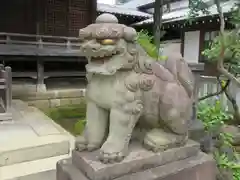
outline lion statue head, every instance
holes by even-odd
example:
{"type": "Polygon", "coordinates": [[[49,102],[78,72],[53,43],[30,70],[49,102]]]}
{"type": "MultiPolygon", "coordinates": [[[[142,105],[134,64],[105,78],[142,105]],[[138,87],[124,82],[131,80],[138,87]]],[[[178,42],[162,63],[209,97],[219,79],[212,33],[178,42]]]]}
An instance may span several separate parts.
{"type": "Polygon", "coordinates": [[[137,33],[135,29],[131,27],[118,23],[118,19],[114,15],[106,13],[98,16],[95,23],[88,26],[84,28],[79,30],[79,36],[82,41],[80,49],[80,53],[88,59],[88,64],[86,65],[86,69],[88,73],[92,73],[106,75],[112,75],[121,70],[133,69],[138,61],[138,56],[139,50],[137,50],[137,45],[136,41],[137,37],[137,33]]]}

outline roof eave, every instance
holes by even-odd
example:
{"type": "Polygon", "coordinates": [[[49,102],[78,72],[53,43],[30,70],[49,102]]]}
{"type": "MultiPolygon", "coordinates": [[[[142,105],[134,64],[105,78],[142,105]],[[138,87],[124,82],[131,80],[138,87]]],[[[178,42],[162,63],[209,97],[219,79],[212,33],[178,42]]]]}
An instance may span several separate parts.
{"type": "MultiPolygon", "coordinates": [[[[153,3],[148,3],[137,7],[137,8],[142,10],[143,9],[149,9],[154,7],[155,2],[151,2],[153,3]]],[[[176,2],[181,0],[164,0],[163,5],[170,3],[176,2]]]]}

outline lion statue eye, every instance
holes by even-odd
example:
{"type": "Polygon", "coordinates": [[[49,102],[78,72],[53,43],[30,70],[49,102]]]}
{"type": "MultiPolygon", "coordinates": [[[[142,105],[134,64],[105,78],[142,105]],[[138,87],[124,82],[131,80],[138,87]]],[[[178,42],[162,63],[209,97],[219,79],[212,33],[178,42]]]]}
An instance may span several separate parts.
{"type": "Polygon", "coordinates": [[[102,45],[113,45],[117,42],[115,40],[111,39],[104,39],[100,41],[102,45]]]}

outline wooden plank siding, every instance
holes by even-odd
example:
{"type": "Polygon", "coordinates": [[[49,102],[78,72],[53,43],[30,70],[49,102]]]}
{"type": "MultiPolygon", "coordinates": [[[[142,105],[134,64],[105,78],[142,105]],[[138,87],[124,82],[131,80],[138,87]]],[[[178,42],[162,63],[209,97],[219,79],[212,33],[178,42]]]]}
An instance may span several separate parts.
{"type": "Polygon", "coordinates": [[[30,78],[36,80],[36,84],[39,85],[44,84],[44,79],[55,77],[85,77],[85,70],[84,68],[87,60],[78,53],[79,46],[78,33],[80,28],[82,28],[95,21],[97,8],[97,0],[13,0],[2,0],[0,8],[1,15],[0,18],[0,60],[5,64],[7,64],[12,67],[13,75],[14,78],[30,78]]]}

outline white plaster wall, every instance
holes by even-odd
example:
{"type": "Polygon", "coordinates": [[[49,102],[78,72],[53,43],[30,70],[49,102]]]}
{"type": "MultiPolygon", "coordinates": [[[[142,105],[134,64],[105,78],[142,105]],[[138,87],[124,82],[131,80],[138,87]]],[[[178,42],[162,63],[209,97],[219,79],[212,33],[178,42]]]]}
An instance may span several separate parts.
{"type": "Polygon", "coordinates": [[[116,1],[114,0],[97,0],[98,3],[110,4],[111,5],[116,4],[116,1]]]}
{"type": "Polygon", "coordinates": [[[184,58],[187,62],[192,63],[198,63],[199,55],[199,45],[200,35],[200,31],[188,31],[190,32],[185,32],[184,39],[184,58]]]}
{"type": "Polygon", "coordinates": [[[166,43],[161,45],[162,49],[161,48],[162,55],[167,55],[165,56],[169,55],[172,55],[181,56],[181,43],[179,42],[180,43],[176,42],[175,43],[173,42],[169,42],[171,43],[166,43]]]}

